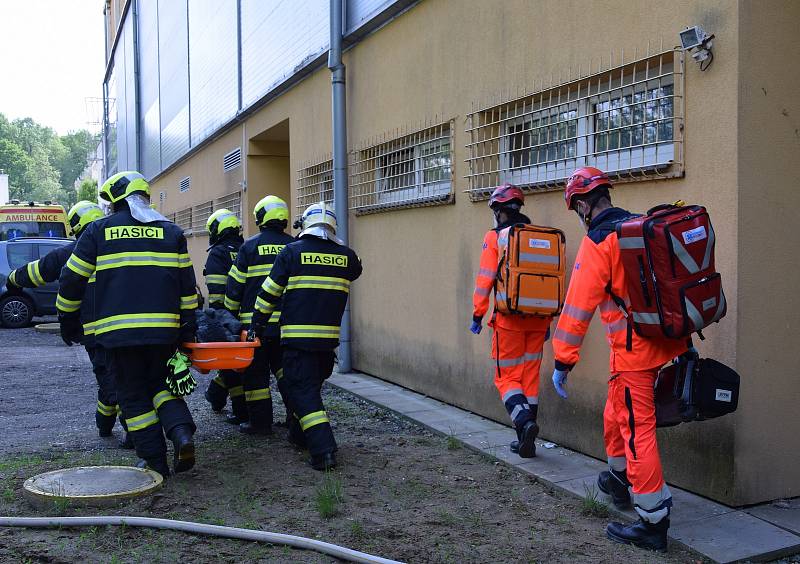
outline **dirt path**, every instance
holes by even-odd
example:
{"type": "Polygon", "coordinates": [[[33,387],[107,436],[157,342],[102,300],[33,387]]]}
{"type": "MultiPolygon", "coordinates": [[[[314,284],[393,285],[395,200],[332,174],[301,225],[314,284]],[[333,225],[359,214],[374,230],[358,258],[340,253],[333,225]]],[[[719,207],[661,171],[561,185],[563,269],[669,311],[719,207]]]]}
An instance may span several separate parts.
{"type": "MultiPolygon", "coordinates": [[[[308,536],[408,562],[696,562],[698,558],[674,546],[668,555],[646,553],[609,542],[604,535],[605,517],[590,515],[580,501],[550,490],[509,467],[471,451],[345,393],[326,388],[325,396],[340,446],[340,469],[326,477],[305,465],[305,455],[288,445],[282,427],[267,441],[243,437],[209,410],[199,392],[189,401],[198,423],[198,468],[172,480],[158,495],[113,510],[81,511],[64,505],[48,511],[33,510],[19,493],[24,479],[38,472],[79,464],[133,463],[132,455],[97,437],[93,426],[94,382],[82,349],[62,347],[59,337],[25,331],[0,331],[0,355],[4,365],[0,396],[0,515],[31,515],[132,514],[198,521],[308,536]]],[[[330,557],[278,547],[142,529],[96,529],[43,531],[0,528],[0,561],[30,562],[331,562],[330,557]]],[[[209,378],[202,377],[201,390],[209,378]]]]}

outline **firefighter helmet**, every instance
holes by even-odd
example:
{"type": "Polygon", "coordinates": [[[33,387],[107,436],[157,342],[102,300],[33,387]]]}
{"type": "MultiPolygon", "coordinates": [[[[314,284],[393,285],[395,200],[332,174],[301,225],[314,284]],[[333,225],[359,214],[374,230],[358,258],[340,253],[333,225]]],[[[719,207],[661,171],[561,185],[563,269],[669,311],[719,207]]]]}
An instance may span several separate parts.
{"type": "Polygon", "coordinates": [[[303,232],[315,226],[327,226],[335,234],[337,227],[337,218],[333,207],[330,203],[321,202],[313,204],[306,208],[301,218],[303,232]]]}
{"type": "Polygon", "coordinates": [[[494,190],[491,195],[489,202],[489,207],[494,209],[497,206],[502,207],[509,204],[515,200],[519,202],[520,208],[524,203],[524,194],[520,188],[510,183],[505,183],[494,190]]]}
{"type": "Polygon", "coordinates": [[[134,171],[124,171],[116,174],[107,179],[100,189],[100,196],[111,203],[115,203],[120,201],[135,193],[141,193],[149,198],[150,194],[149,184],[141,173],[134,171]]]}
{"type": "Polygon", "coordinates": [[[206,227],[211,238],[216,238],[227,229],[231,229],[232,228],[237,230],[241,228],[241,223],[236,215],[228,209],[223,208],[212,213],[207,220],[206,227]]]}
{"type": "Polygon", "coordinates": [[[104,216],[103,210],[94,202],[84,200],[78,202],[71,207],[67,215],[69,225],[71,229],[71,234],[77,236],[92,222],[104,216]]]}
{"type": "Polygon", "coordinates": [[[253,213],[255,218],[255,221],[258,226],[263,226],[268,222],[272,220],[284,221],[288,222],[289,216],[289,212],[288,207],[285,201],[278,197],[273,195],[269,195],[262,199],[255,205],[253,213]]]}
{"type": "Polygon", "coordinates": [[[568,179],[565,191],[565,201],[569,210],[573,210],[574,197],[587,194],[595,189],[604,186],[608,188],[612,187],[610,179],[604,172],[597,168],[593,167],[582,167],[575,170],[568,179]]]}

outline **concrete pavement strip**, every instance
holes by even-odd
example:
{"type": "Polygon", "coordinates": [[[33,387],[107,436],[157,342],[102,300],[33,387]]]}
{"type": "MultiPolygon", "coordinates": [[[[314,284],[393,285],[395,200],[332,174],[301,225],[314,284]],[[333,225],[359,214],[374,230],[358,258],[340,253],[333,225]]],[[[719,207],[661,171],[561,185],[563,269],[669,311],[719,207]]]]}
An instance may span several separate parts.
{"type": "MultiPolygon", "coordinates": [[[[508,444],[514,437],[513,430],[509,427],[377,378],[357,373],[335,374],[327,381],[336,387],[350,392],[374,404],[392,411],[437,433],[453,436],[468,448],[493,457],[558,489],[581,498],[589,492],[596,492],[599,498],[607,503],[612,514],[631,520],[638,518],[633,510],[619,511],[610,502],[609,498],[596,489],[596,475],[607,466],[604,462],[559,446],[545,448],[545,442],[537,441],[537,458],[524,460],[510,452],[508,444]]],[[[670,485],[675,503],[671,518],[670,539],[719,563],[768,560],[800,552],[800,499],[775,504],[769,503],[744,509],[728,507],[670,485]]]]}

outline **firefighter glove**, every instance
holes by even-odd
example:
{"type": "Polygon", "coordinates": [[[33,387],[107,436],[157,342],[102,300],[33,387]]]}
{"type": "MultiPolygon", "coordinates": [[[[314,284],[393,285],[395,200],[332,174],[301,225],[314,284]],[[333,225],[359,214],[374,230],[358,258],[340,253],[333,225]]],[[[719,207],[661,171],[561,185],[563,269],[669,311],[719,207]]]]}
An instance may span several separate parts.
{"type": "Polygon", "coordinates": [[[470,329],[471,332],[476,335],[480,334],[482,330],[482,319],[479,317],[473,317],[473,320],[470,329]]]}
{"type": "Polygon", "coordinates": [[[565,370],[561,370],[555,369],[552,378],[554,386],[558,395],[565,399],[568,397],[566,389],[567,379],[569,371],[565,370]]]}
{"type": "Polygon", "coordinates": [[[195,389],[197,383],[190,370],[191,363],[188,356],[179,350],[177,350],[167,362],[167,366],[169,371],[166,381],[167,389],[175,396],[180,397],[188,395],[195,389]]]}
{"type": "Polygon", "coordinates": [[[79,315],[67,315],[61,314],[59,317],[60,332],[62,340],[69,346],[73,344],[80,344],[84,336],[82,326],[79,315]]]}

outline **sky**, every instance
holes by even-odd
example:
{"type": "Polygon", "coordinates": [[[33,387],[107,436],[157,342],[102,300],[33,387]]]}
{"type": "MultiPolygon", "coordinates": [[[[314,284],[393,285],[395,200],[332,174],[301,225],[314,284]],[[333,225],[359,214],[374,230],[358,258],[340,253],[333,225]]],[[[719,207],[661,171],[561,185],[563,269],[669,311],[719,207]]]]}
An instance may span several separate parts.
{"type": "Polygon", "coordinates": [[[102,83],[105,70],[103,0],[0,0],[0,111],[9,119],[30,117],[42,125],[50,127],[61,135],[80,129],[100,130],[98,126],[89,126],[87,122],[100,120],[101,104],[94,104],[95,112],[87,112],[86,98],[100,98],[102,94],[102,83]]]}

